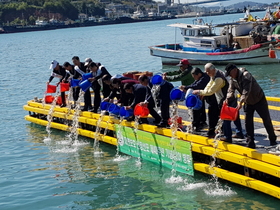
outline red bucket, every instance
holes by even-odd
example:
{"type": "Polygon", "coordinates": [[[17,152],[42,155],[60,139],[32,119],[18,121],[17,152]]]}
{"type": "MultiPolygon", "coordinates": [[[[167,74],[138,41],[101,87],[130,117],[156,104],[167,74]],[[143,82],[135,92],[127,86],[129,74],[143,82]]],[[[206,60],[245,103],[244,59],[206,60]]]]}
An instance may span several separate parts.
{"type": "Polygon", "coordinates": [[[62,100],[61,96],[58,96],[56,103],[58,105],[62,105],[62,100]]]}
{"type": "Polygon", "coordinates": [[[61,81],[60,86],[61,93],[62,92],[69,91],[69,83],[62,83],[61,81]]]}
{"type": "Polygon", "coordinates": [[[46,95],[45,98],[45,103],[51,104],[53,102],[54,98],[54,97],[50,95],[46,95]]]}
{"type": "Polygon", "coordinates": [[[56,93],[56,87],[58,86],[53,85],[49,85],[48,83],[46,93],[56,93]]]}
{"type": "Polygon", "coordinates": [[[149,115],[149,108],[148,110],[147,106],[142,106],[139,104],[137,104],[134,109],[134,114],[135,116],[146,117],[149,115]]]}
{"type": "Polygon", "coordinates": [[[238,109],[236,108],[230,107],[225,103],[224,103],[221,110],[220,117],[223,120],[235,121],[237,119],[238,113],[238,109]]]}

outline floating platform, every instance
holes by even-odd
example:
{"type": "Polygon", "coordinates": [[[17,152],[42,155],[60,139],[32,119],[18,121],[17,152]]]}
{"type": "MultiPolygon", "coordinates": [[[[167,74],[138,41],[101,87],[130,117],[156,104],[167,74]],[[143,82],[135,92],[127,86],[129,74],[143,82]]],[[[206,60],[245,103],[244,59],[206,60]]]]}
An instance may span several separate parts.
{"type": "MultiPolygon", "coordinates": [[[[184,154],[184,145],[190,144],[191,155],[193,168],[196,171],[211,175],[215,175],[219,178],[259,191],[280,199],[280,155],[280,151],[269,148],[269,141],[265,130],[263,127],[261,119],[256,116],[254,119],[255,125],[256,149],[251,149],[246,146],[246,139],[234,139],[232,144],[205,137],[207,130],[197,133],[189,133],[182,131],[176,131],[176,140],[179,146],[175,149],[181,148],[184,154]],[[210,165],[215,157],[215,167],[210,165]]],[[[117,127],[120,123],[120,119],[106,115],[102,116],[91,112],[81,111],[78,119],[79,123],[78,134],[87,137],[94,139],[96,138],[101,141],[118,147],[117,127]],[[97,136],[95,132],[97,124],[100,128],[97,136]]],[[[24,118],[30,122],[44,126],[48,126],[47,116],[52,105],[47,104],[43,105],[42,103],[31,100],[22,108],[30,113],[24,118]]],[[[69,132],[75,112],[71,109],[55,106],[53,110],[53,120],[50,125],[53,128],[69,132]]],[[[269,107],[278,140],[280,139],[280,128],[280,98],[268,97],[269,107]]],[[[158,128],[157,126],[149,124],[142,124],[138,126],[138,130],[171,139],[175,135],[170,128],[158,128]]],[[[184,105],[179,105],[178,114],[187,120],[187,109],[184,105]]],[[[130,122],[123,120],[120,125],[124,128],[134,128],[136,122],[130,122]]],[[[148,157],[152,160],[158,158],[162,158],[162,153],[159,152],[156,157],[148,157]]],[[[244,117],[244,113],[240,112],[240,117],[243,123],[244,117]]],[[[183,121],[183,126],[190,125],[189,121],[183,121]]],[[[185,171],[184,166],[182,165],[180,173],[185,171]]],[[[158,141],[157,144],[166,144],[158,141]]],[[[163,145],[163,147],[167,147],[171,145],[163,145]]]]}

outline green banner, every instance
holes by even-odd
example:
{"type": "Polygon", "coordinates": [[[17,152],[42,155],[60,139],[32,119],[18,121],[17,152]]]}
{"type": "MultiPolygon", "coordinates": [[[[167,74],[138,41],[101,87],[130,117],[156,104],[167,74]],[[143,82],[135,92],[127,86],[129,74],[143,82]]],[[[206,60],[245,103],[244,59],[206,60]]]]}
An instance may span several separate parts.
{"type": "Polygon", "coordinates": [[[186,141],[174,139],[164,136],[139,130],[136,131],[132,128],[127,127],[119,125],[115,125],[117,135],[119,151],[132,156],[141,158],[161,165],[168,168],[173,169],[177,171],[191,175],[194,175],[193,163],[192,156],[191,147],[191,143],[186,141]]]}

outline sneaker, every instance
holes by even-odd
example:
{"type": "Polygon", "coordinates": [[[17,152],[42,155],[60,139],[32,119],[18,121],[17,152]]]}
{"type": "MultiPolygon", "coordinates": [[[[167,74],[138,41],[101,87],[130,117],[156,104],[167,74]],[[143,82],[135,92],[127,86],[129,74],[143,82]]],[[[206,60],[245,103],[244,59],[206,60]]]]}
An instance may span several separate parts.
{"type": "Polygon", "coordinates": [[[64,104],[60,105],[61,109],[63,107],[66,107],[66,104],[64,104]]]}
{"type": "Polygon", "coordinates": [[[214,134],[207,134],[206,137],[211,138],[215,138],[216,135],[214,134]]]}

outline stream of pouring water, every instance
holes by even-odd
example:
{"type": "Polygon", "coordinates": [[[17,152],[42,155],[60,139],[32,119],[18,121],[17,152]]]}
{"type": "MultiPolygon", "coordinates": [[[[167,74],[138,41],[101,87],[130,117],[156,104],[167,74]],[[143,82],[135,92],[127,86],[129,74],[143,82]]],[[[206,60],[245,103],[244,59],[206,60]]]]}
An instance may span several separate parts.
{"type": "Polygon", "coordinates": [[[70,135],[69,133],[68,137],[71,142],[71,144],[77,143],[78,139],[78,133],[79,123],[80,109],[81,105],[81,101],[85,93],[86,92],[82,91],[79,94],[78,101],[77,99],[76,104],[74,111],[74,113],[72,121],[72,126],[70,128],[70,135]]]}
{"type": "Polygon", "coordinates": [[[48,125],[47,123],[46,130],[48,135],[46,139],[45,137],[45,140],[51,140],[51,136],[50,138],[51,132],[51,125],[53,118],[54,108],[56,107],[56,103],[59,95],[60,95],[60,91],[57,91],[56,95],[55,96],[53,102],[52,100],[51,108],[49,110],[47,117],[48,125]]]}

